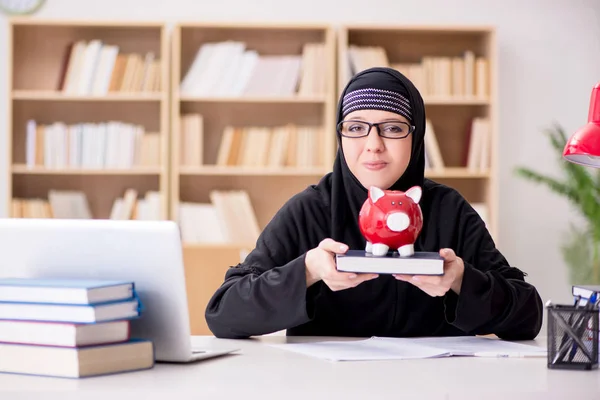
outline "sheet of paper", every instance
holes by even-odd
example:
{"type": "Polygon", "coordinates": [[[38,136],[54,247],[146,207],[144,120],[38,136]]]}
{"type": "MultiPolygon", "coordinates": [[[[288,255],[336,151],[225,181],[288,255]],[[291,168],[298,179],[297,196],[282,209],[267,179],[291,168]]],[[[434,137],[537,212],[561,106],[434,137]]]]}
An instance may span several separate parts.
{"type": "Polygon", "coordinates": [[[409,341],[391,343],[384,341],[379,341],[376,337],[364,340],[340,341],[330,341],[306,343],[273,344],[271,346],[315,357],[334,361],[371,360],[408,359],[414,359],[449,356],[450,354],[442,350],[430,347],[422,346],[409,341]]]}
{"type": "Polygon", "coordinates": [[[375,337],[364,340],[336,341],[327,341],[308,343],[275,344],[271,346],[327,360],[342,361],[390,360],[415,359],[454,356],[511,357],[544,357],[548,353],[545,348],[525,344],[480,337],[442,337],[420,338],[394,338],[375,337]]]}
{"type": "MultiPolygon", "coordinates": [[[[460,336],[458,337],[433,337],[409,339],[416,344],[423,345],[435,348],[441,351],[446,351],[457,356],[463,355],[468,356],[478,355],[485,356],[538,356],[543,357],[548,353],[546,348],[514,342],[501,340],[493,338],[466,336],[460,336]]],[[[392,344],[399,340],[395,338],[375,338],[379,341],[392,344]]]]}

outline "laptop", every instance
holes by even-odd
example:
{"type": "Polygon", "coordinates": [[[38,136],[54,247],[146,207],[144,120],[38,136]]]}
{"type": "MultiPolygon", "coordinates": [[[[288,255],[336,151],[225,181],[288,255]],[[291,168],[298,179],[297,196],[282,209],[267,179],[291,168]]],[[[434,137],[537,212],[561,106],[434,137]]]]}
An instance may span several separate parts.
{"type": "Polygon", "coordinates": [[[5,218],[0,220],[0,277],[37,277],[101,279],[133,281],[143,307],[142,316],[131,321],[131,336],[152,340],[155,347],[155,358],[157,362],[191,362],[229,354],[239,349],[233,348],[196,348],[192,346],[180,231],[175,221],[101,220],[70,219],[19,219],[5,218]]]}

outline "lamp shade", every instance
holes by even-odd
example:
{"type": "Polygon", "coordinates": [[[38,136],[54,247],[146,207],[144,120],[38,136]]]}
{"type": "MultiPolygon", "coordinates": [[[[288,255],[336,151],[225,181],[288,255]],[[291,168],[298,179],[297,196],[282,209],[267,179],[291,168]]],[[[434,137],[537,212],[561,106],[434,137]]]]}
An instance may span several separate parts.
{"type": "Polygon", "coordinates": [[[600,168],[600,82],[593,88],[589,106],[588,123],[575,132],[568,141],[565,146],[563,153],[563,158],[570,162],[596,168],[600,168]]]}

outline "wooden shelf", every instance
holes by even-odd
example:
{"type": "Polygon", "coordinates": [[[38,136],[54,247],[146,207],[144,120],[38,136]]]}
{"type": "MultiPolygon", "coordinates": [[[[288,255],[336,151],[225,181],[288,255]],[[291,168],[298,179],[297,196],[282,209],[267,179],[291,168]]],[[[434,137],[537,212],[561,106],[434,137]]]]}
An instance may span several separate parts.
{"type": "Polygon", "coordinates": [[[426,151],[430,162],[435,166],[435,160],[446,168],[425,169],[425,176],[433,180],[438,180],[456,189],[472,204],[477,203],[485,213],[485,218],[492,236],[497,240],[498,227],[497,126],[498,115],[497,106],[497,47],[495,29],[489,26],[410,25],[400,26],[361,24],[349,24],[338,29],[338,55],[337,92],[339,97],[350,78],[353,71],[354,52],[351,57],[350,46],[379,48],[379,52],[372,56],[385,61],[390,67],[397,68],[413,81],[423,96],[427,117],[434,134],[426,138],[426,151]],[[474,123],[477,118],[489,122],[489,159],[484,170],[467,168],[474,123]],[[469,76],[474,79],[468,91],[464,80],[469,76]],[[442,164],[436,154],[435,147],[439,148],[442,164]],[[468,74],[467,66],[472,66],[473,74],[468,74]],[[460,82],[464,85],[462,90],[455,89],[460,82]],[[433,137],[437,140],[433,143],[427,140],[433,137]]]}
{"type": "Polygon", "coordinates": [[[454,178],[467,179],[486,179],[490,177],[490,171],[472,171],[466,168],[460,167],[448,167],[443,169],[438,170],[430,169],[425,169],[425,176],[434,179],[454,178]]]}
{"type": "Polygon", "coordinates": [[[217,96],[213,97],[204,97],[182,96],[178,99],[183,102],[214,103],[271,103],[296,104],[300,103],[317,104],[325,103],[328,99],[324,96],[305,97],[301,96],[286,97],[252,96],[228,97],[224,96],[220,97],[217,96]]]}
{"type": "Polygon", "coordinates": [[[247,244],[241,243],[183,243],[183,247],[186,249],[201,249],[212,250],[210,249],[219,250],[231,250],[236,251],[240,249],[247,249],[251,250],[256,245],[253,243],[245,243],[247,244]]]}
{"type": "Polygon", "coordinates": [[[226,176],[238,175],[242,176],[247,175],[262,176],[321,176],[327,173],[326,168],[290,168],[292,167],[280,168],[250,167],[233,167],[211,166],[203,166],[201,167],[180,167],[179,170],[181,175],[203,175],[226,176]]]}
{"type": "MultiPolygon", "coordinates": [[[[158,214],[160,219],[168,219],[169,152],[169,43],[166,24],[157,22],[64,20],[33,20],[25,18],[14,18],[9,21],[8,50],[9,59],[8,112],[8,162],[10,166],[7,182],[7,215],[12,215],[12,199],[47,199],[50,190],[83,192],[88,202],[93,218],[108,218],[117,197],[122,197],[127,189],[135,189],[140,200],[150,192],[157,192],[160,203],[158,214]],[[102,76],[91,73],[88,81],[75,83],[69,92],[63,91],[71,62],[76,46],[87,56],[95,53],[89,45],[94,41],[98,43],[96,64],[109,65],[98,60],[117,63],[107,54],[122,56],[126,67],[134,54],[140,57],[140,66],[130,65],[137,71],[150,71],[148,62],[152,61],[153,76],[160,80],[160,91],[156,84],[149,84],[144,91],[118,86],[123,91],[107,90],[108,82],[95,79],[102,76]],[[128,148],[140,158],[142,153],[141,138],[152,140],[159,163],[154,167],[110,167],[116,165],[138,165],[139,161],[119,158],[128,148]],[[58,165],[80,165],[73,156],[72,149],[78,152],[77,158],[89,157],[84,165],[99,165],[100,168],[52,167],[58,165]],[[89,142],[88,132],[98,132],[99,127],[107,127],[102,131],[107,141],[89,142]],[[28,157],[35,156],[36,166],[30,167],[28,157]],[[94,155],[103,150],[105,155],[94,160],[94,155]],[[122,142],[122,133],[130,136],[122,142]],[[35,130],[28,131],[28,126],[36,126],[35,130]]],[[[138,76],[132,68],[130,77],[138,76]]],[[[142,78],[136,83],[141,87],[142,78]]]]}
{"type": "Polygon", "coordinates": [[[42,167],[31,167],[21,164],[14,164],[11,171],[15,174],[49,175],[158,175],[162,172],[160,167],[138,167],[123,169],[90,169],[68,168],[53,169],[42,167]]]}
{"type": "Polygon", "coordinates": [[[424,96],[424,102],[426,106],[432,105],[453,106],[471,105],[480,106],[485,106],[490,105],[490,100],[486,98],[470,97],[454,97],[424,96]]]}
{"type": "MultiPolygon", "coordinates": [[[[324,167],[306,168],[289,167],[277,168],[238,165],[232,166],[217,165],[217,156],[226,128],[264,127],[269,128],[288,125],[305,126],[319,126],[325,129],[334,129],[335,119],[335,45],[333,28],[325,24],[243,24],[197,23],[183,22],[174,27],[172,39],[171,85],[172,89],[171,101],[172,131],[171,154],[171,218],[178,220],[179,202],[195,203],[210,202],[209,193],[213,190],[243,190],[248,193],[261,230],[288,198],[305,188],[308,184],[315,183],[332,168],[336,148],[335,135],[319,135],[318,139],[324,167]],[[196,95],[183,84],[191,70],[199,50],[205,43],[221,43],[227,41],[244,43],[244,51],[254,51],[259,56],[302,56],[304,45],[310,43],[324,43],[325,55],[319,59],[326,69],[325,93],[318,91],[285,95],[254,94],[224,95],[226,88],[220,91],[205,91],[206,95],[196,95]],[[198,166],[184,166],[180,160],[182,152],[183,115],[200,115],[202,119],[201,162],[198,166]]],[[[217,87],[219,80],[215,79],[212,84],[217,87]]]]}
{"type": "Polygon", "coordinates": [[[82,96],[78,95],[71,95],[56,91],[16,90],[12,92],[12,100],[32,100],[36,101],[40,100],[53,101],[120,101],[132,102],[159,101],[167,99],[163,93],[111,93],[99,96],[89,95],[82,96]]]}

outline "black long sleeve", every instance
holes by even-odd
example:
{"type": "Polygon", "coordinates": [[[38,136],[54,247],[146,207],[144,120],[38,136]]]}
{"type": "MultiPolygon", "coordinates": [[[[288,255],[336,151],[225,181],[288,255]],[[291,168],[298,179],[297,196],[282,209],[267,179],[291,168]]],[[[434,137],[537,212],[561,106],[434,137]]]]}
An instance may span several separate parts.
{"type": "Polygon", "coordinates": [[[306,251],[313,247],[315,240],[310,240],[308,233],[316,230],[303,221],[309,211],[314,218],[314,206],[319,204],[314,201],[315,196],[308,190],[291,199],[274,217],[259,236],[256,246],[243,262],[227,271],[224,282],[210,300],[205,313],[206,320],[209,328],[217,338],[243,338],[275,332],[302,324],[309,320],[306,301],[307,295],[305,260],[306,251]]]}
{"type": "Polygon", "coordinates": [[[476,334],[495,334],[501,338],[512,340],[526,340],[535,338],[541,329],[543,314],[543,306],[542,301],[535,287],[524,280],[524,274],[518,269],[510,266],[505,258],[496,247],[482,220],[469,204],[461,201],[459,226],[462,246],[456,250],[462,254],[465,268],[460,295],[450,292],[446,295],[445,309],[448,322],[465,332],[476,334]]]}
{"type": "MultiPolygon", "coordinates": [[[[254,249],[243,262],[229,269],[222,284],[209,301],[205,315],[208,326],[215,336],[225,338],[244,338],[284,330],[290,335],[347,336],[361,337],[376,336],[400,337],[493,334],[506,339],[532,339],[540,332],[543,313],[542,302],[534,286],[525,281],[523,271],[511,266],[496,247],[481,218],[457,191],[427,180],[424,190],[422,207],[426,224],[415,246],[416,251],[437,251],[445,247],[451,248],[464,260],[465,268],[460,295],[450,291],[444,297],[432,297],[409,283],[395,280],[391,275],[381,275],[354,288],[333,292],[321,281],[306,288],[305,254],[331,234],[331,209],[325,195],[315,188],[309,188],[288,201],[263,230],[254,249]]],[[[354,249],[364,249],[363,238],[349,232],[344,242],[354,249]]]]}

